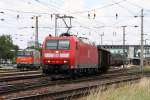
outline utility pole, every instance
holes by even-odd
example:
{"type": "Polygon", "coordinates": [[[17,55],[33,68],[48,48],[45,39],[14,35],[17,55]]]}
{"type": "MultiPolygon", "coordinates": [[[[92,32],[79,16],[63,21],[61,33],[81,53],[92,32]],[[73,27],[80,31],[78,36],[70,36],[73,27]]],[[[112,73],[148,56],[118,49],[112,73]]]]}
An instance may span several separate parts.
{"type": "Polygon", "coordinates": [[[144,47],[145,45],[144,50],[145,48],[145,53],[144,54],[146,58],[147,56],[147,52],[146,54],[147,48],[146,44],[147,45],[146,41],[147,43],[147,40],[150,40],[148,39],[143,40],[145,41],[144,47]]]}
{"type": "Polygon", "coordinates": [[[103,41],[104,31],[103,34],[100,34],[101,42],[101,46],[103,43],[103,41]]]}
{"type": "Polygon", "coordinates": [[[125,62],[125,40],[126,42],[125,37],[125,28],[128,26],[122,26],[123,30],[123,68],[125,68],[125,64],[124,66],[125,62]]]}
{"type": "Polygon", "coordinates": [[[38,48],[39,47],[38,36],[38,16],[35,16],[36,21],[35,26],[36,26],[35,29],[35,48],[38,48]]]}
{"type": "Polygon", "coordinates": [[[150,39],[145,39],[145,47],[147,44],[147,40],[148,40],[150,39]]]}
{"type": "Polygon", "coordinates": [[[71,21],[73,20],[71,19],[75,17],[69,16],[65,16],[67,15],[60,16],[59,14],[55,14],[55,36],[58,36],[57,30],[58,26],[57,28],[58,19],[62,19],[62,20],[64,23],[66,27],[64,28],[67,28],[67,32],[65,33],[69,33],[69,31],[72,27],[71,21]],[[67,23],[65,19],[69,19],[69,24],[67,23]]]}
{"type": "Polygon", "coordinates": [[[58,17],[57,19],[58,15],[59,14],[55,14],[55,36],[57,36],[57,21],[58,17]]]}
{"type": "Polygon", "coordinates": [[[144,50],[143,47],[144,49],[143,44],[143,34],[144,36],[143,31],[143,17],[144,17],[143,13],[143,9],[141,9],[141,51],[140,55],[141,53],[140,58],[140,70],[143,74],[143,58],[144,60],[143,53],[144,50]]]}

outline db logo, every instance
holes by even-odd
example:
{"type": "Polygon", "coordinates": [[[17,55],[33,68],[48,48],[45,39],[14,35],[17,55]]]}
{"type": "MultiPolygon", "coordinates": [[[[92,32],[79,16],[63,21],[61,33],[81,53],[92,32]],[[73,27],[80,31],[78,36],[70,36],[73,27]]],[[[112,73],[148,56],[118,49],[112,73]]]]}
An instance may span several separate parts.
{"type": "Polygon", "coordinates": [[[54,57],[59,57],[59,54],[54,54],[54,57]]]}

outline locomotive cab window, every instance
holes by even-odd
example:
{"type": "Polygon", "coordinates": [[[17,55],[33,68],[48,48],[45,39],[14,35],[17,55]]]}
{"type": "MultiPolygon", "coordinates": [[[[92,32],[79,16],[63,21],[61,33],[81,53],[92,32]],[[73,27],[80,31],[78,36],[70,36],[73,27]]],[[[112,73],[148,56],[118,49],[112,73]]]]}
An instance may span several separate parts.
{"type": "Polygon", "coordinates": [[[32,52],[28,51],[18,51],[17,54],[17,56],[32,56],[32,52]]]}
{"type": "Polygon", "coordinates": [[[59,49],[66,49],[64,50],[69,49],[69,44],[70,46],[69,41],[70,40],[59,40],[58,50],[59,49]]]}
{"type": "Polygon", "coordinates": [[[46,44],[46,49],[57,49],[57,40],[48,40],[46,44]]]}
{"type": "Polygon", "coordinates": [[[70,48],[70,44],[69,40],[48,40],[46,44],[46,49],[57,49],[66,50],[70,48]]]}

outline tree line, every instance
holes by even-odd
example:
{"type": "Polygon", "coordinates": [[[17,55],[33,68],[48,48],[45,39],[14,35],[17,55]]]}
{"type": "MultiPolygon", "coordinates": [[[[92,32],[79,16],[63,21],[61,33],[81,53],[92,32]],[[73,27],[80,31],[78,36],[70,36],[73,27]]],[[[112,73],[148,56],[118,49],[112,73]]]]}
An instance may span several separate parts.
{"type": "Polygon", "coordinates": [[[18,46],[13,44],[13,41],[11,36],[9,35],[4,35],[0,36],[0,63],[5,62],[3,63],[7,63],[7,60],[11,60],[11,61],[15,60],[15,58],[17,51],[19,48],[18,46]]]}

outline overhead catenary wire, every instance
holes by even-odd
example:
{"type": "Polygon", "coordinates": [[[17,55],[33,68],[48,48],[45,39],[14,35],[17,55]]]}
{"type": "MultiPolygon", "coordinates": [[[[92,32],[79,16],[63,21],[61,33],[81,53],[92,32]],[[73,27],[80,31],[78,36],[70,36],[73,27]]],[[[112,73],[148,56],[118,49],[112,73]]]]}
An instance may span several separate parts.
{"type": "MultiPolygon", "coordinates": [[[[113,3],[116,5],[118,3],[113,3]]],[[[126,0],[122,0],[124,1],[126,0]]],[[[18,12],[17,11],[17,13],[18,13],[18,12]]],[[[105,17],[105,16],[104,15],[104,17],[105,17]]],[[[112,15],[112,17],[113,17],[113,16],[112,15]]],[[[85,17],[84,16],[84,18],[85,18],[85,17]]]]}
{"type": "MultiPolygon", "coordinates": [[[[150,12],[150,9],[147,9],[137,4],[130,2],[132,1],[126,0],[126,4],[127,3],[131,5],[140,9],[144,8],[144,11],[149,12],[150,12]]],[[[139,11],[139,13],[140,13],[140,12],[139,11]]]]}
{"type": "Polygon", "coordinates": [[[124,9],[130,13],[130,14],[135,15],[135,14],[132,10],[127,8],[128,7],[125,7],[119,3],[115,3],[115,1],[113,0],[114,3],[119,7],[124,9]]]}
{"type": "MultiPolygon", "coordinates": [[[[121,1],[114,3],[110,3],[112,4],[105,5],[101,7],[92,9],[90,10],[81,11],[73,12],[68,13],[70,14],[75,14],[89,12],[90,11],[102,9],[113,6],[114,5],[121,3],[127,0],[121,0],[121,1]]],[[[5,8],[0,7],[0,9],[9,11],[13,12],[22,13],[37,14],[46,14],[50,15],[50,13],[46,12],[40,12],[26,11],[18,10],[5,8]]],[[[59,9],[62,9],[58,7],[56,7],[59,9]]],[[[41,3],[40,1],[39,3],[41,3]]],[[[46,6],[46,5],[45,4],[45,6],[46,6]]]]}
{"type": "MultiPolygon", "coordinates": [[[[44,13],[44,12],[39,13],[39,12],[37,13],[37,12],[27,12],[27,11],[19,11],[19,10],[13,10],[13,9],[5,9],[6,10],[12,11],[17,13],[48,14],[48,15],[51,15],[50,13],[44,13]]],[[[121,3],[121,1],[120,2],[117,2],[117,3],[115,2],[115,3],[112,3],[112,5],[115,5],[121,3]]],[[[108,5],[101,8],[105,8],[105,7],[108,7],[108,5]]],[[[122,2],[127,0],[124,0],[122,2]]],[[[107,17],[107,16],[104,16],[104,17],[107,17]]],[[[108,17],[111,17],[111,16],[108,16],[108,17]]],[[[38,0],[39,1],[39,0],[38,0]]],[[[98,8],[97,8],[98,9],[98,8]]],[[[113,16],[112,16],[113,17],[113,16]]],[[[120,16],[119,16],[120,17],[120,16]]],[[[127,17],[127,16],[126,17],[127,17]]],[[[129,17],[129,16],[128,17],[129,17]]]]}
{"type": "Polygon", "coordinates": [[[116,3],[118,3],[118,4],[123,2],[127,0],[120,0],[122,1],[118,1],[118,2],[105,5],[101,7],[95,8],[88,10],[81,11],[71,12],[71,14],[72,14],[85,13],[96,10],[100,10],[106,8],[116,5],[116,3]]]}
{"type": "Polygon", "coordinates": [[[56,13],[58,8],[59,9],[61,8],[56,7],[58,6],[50,5],[49,3],[49,5],[44,2],[43,2],[39,0],[31,0],[34,1],[39,4],[50,9],[53,9],[56,13]],[[57,8],[57,9],[56,10],[56,8],[57,8]]]}

